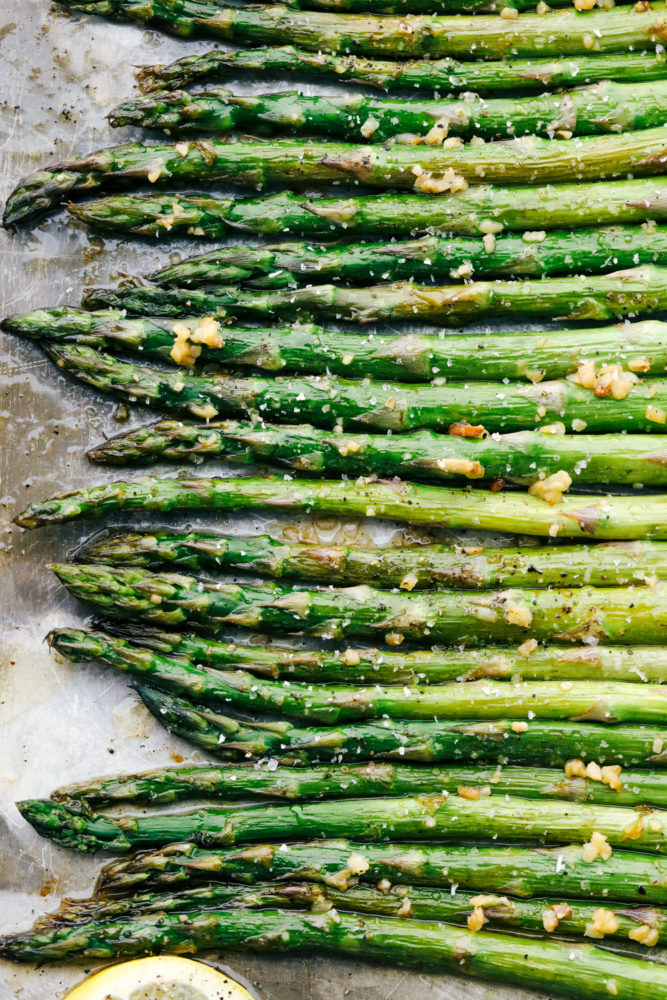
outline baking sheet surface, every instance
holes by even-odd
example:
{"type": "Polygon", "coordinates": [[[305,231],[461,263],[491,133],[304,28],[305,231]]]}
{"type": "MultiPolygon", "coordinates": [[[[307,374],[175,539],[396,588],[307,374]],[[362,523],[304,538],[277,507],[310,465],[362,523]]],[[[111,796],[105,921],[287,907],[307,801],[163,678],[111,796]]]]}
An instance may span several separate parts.
{"type": "MultiPolygon", "coordinates": [[[[115,403],[75,386],[57,373],[37,348],[0,334],[0,823],[0,932],[27,927],[36,914],[54,909],[62,895],[87,894],[102,859],[67,852],[38,837],[19,815],[13,803],[21,798],[45,796],[56,786],[98,775],[203,759],[183,742],[168,737],[141,706],[124,678],[99,669],[75,666],[50,656],[42,638],[51,628],[81,621],[82,611],[46,569],[49,561],[62,560],[79,541],[99,526],[86,522],[26,533],[12,526],[11,518],[29,502],[67,489],[118,478],[120,472],[87,464],[84,451],[107,435],[147,420],[147,414],[134,411],[128,424],[118,424],[115,403]]],[[[51,159],[76,155],[132,137],[130,130],[109,130],[103,117],[112,106],[134,94],[132,65],[167,61],[211,45],[180,41],[146,30],[48,11],[48,0],[0,0],[0,201],[4,201],[17,179],[51,159]]],[[[176,254],[195,253],[198,248],[183,242],[158,245],[96,237],[68,221],[62,211],[39,225],[34,231],[11,236],[0,230],[0,315],[63,303],[77,304],[83,285],[102,284],[120,274],[147,272],[176,254]]],[[[453,978],[316,956],[283,958],[227,954],[220,957],[257,985],[265,1000],[402,1000],[416,996],[420,1000],[528,1000],[533,994],[453,978]]],[[[0,963],[0,1000],[49,1000],[60,996],[83,975],[82,967],[18,967],[0,963]]],[[[341,529],[324,520],[316,526],[321,539],[353,538],[359,529],[386,540],[393,528],[348,525],[341,529]]],[[[241,532],[266,528],[262,517],[223,520],[203,517],[189,522],[241,532]]],[[[231,84],[248,92],[296,86],[294,81],[254,81],[246,77],[231,84]]],[[[311,84],[307,89],[334,92],[337,88],[311,84]]],[[[209,463],[205,475],[218,470],[209,463]]]]}

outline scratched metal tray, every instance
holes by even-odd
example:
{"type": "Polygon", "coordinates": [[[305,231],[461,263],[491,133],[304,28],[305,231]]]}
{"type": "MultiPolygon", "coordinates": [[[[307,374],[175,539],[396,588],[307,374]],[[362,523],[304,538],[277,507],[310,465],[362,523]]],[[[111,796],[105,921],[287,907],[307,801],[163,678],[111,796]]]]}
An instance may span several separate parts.
{"type": "MultiPolygon", "coordinates": [[[[36,915],[54,908],[63,894],[88,894],[101,860],[66,852],[34,834],[15,809],[15,800],[48,794],[55,786],[101,774],[203,759],[186,744],[167,736],[138,702],[124,679],[104,670],[71,666],[50,656],[42,640],[49,628],[81,621],[81,611],[46,569],[48,561],[62,559],[93,528],[85,523],[24,534],[10,520],[28,502],[59,491],[119,476],[86,463],[85,449],[120,430],[113,403],[79,388],[56,373],[38,349],[5,336],[0,349],[0,882],[0,933],[28,926],[36,915]]],[[[49,11],[47,0],[1,0],[0,5],[0,75],[3,103],[0,107],[0,199],[3,203],[16,180],[48,159],[78,154],[125,139],[131,133],[108,130],[104,118],[111,106],[133,94],[132,65],[170,60],[208,45],[180,42],[152,32],[49,11]]],[[[0,231],[0,314],[64,303],[77,304],[83,284],[101,284],[121,274],[146,272],[176,253],[196,252],[191,243],[157,245],[92,236],[59,214],[30,232],[12,236],[0,231]]],[[[416,996],[423,1000],[509,1000],[533,995],[458,979],[317,956],[285,957],[226,955],[220,956],[255,984],[265,1000],[385,1000],[416,996]]],[[[0,963],[0,999],[41,1000],[59,996],[83,975],[81,967],[18,967],[0,963]]],[[[395,530],[389,526],[343,525],[321,520],[314,528],[322,540],[352,539],[359,530],[386,541],[395,530]]],[[[266,529],[268,521],[256,518],[192,518],[190,523],[241,531],[266,529]]],[[[253,81],[246,77],[233,84],[248,91],[293,86],[294,81],[253,81]]],[[[312,526],[299,522],[291,529],[309,539],[312,526]]],[[[146,413],[134,412],[129,425],[148,419],[146,413]]]]}

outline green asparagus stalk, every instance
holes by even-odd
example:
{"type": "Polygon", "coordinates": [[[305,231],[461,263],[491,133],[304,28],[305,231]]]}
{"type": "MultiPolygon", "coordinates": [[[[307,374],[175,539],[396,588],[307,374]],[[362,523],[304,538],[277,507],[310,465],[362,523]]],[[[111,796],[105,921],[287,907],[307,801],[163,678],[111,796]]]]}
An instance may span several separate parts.
{"type": "Polygon", "coordinates": [[[121,510],[162,511],[183,510],[262,510],[316,513],[348,517],[380,517],[415,524],[446,527],[451,530],[502,531],[528,535],[595,540],[667,539],[667,495],[646,494],[638,505],[636,498],[623,496],[596,497],[585,495],[570,495],[553,505],[524,493],[459,490],[404,482],[286,481],[283,477],[190,479],[182,480],[145,477],[139,480],[112,483],[76,490],[29,505],[15,520],[23,528],[33,528],[121,510]]]}
{"type": "Polygon", "coordinates": [[[201,849],[192,844],[180,844],[110,862],[101,871],[97,885],[104,894],[133,892],[137,889],[163,889],[204,880],[248,884],[284,882],[295,878],[347,892],[357,884],[429,886],[456,892],[457,888],[464,890],[496,892],[522,898],[559,896],[570,899],[602,899],[633,904],[665,905],[667,899],[665,859],[633,851],[615,851],[605,863],[586,863],[580,845],[545,848],[507,846],[477,847],[450,845],[358,844],[343,840],[283,845],[267,844],[226,851],[201,849]]]}
{"type": "Polygon", "coordinates": [[[203,532],[181,533],[158,531],[145,534],[130,532],[95,537],[76,552],[77,561],[149,568],[171,566],[193,571],[212,569],[238,569],[278,579],[313,580],[325,584],[371,584],[377,587],[401,587],[406,590],[448,586],[466,589],[480,589],[507,585],[537,587],[613,586],[667,579],[667,544],[659,542],[598,544],[594,546],[568,545],[536,547],[495,547],[436,545],[373,546],[291,543],[270,535],[233,537],[203,532]]]}
{"type": "Polygon", "coordinates": [[[652,810],[647,816],[629,807],[596,805],[548,800],[534,800],[504,796],[471,798],[443,794],[393,798],[369,798],[301,803],[297,805],[268,804],[234,808],[208,806],[188,812],[106,816],[70,803],[66,805],[49,800],[24,800],[16,804],[23,817],[42,835],[65,847],[85,852],[102,850],[122,854],[136,848],[188,841],[204,847],[231,846],[270,839],[297,840],[310,838],[347,836],[365,842],[417,840],[462,840],[471,839],[532,840],[553,844],[586,843],[597,832],[614,848],[638,847],[649,853],[660,853],[664,847],[667,812],[652,810]]]}
{"type": "Polygon", "coordinates": [[[667,255],[667,228],[657,228],[650,233],[638,227],[624,227],[597,230],[546,231],[497,237],[492,249],[478,238],[424,237],[416,241],[332,246],[324,244],[296,243],[244,247],[229,246],[167,266],[149,277],[159,285],[191,288],[211,284],[242,284],[252,287],[282,287],[322,281],[346,281],[365,284],[374,281],[412,280],[417,281],[449,280],[458,275],[485,277],[526,276],[554,276],[575,272],[579,274],[598,273],[645,263],[660,263],[667,255]]]}
{"type": "Polygon", "coordinates": [[[402,476],[417,480],[491,479],[526,484],[537,482],[562,469],[576,484],[632,484],[667,486],[667,469],[660,464],[660,456],[667,454],[667,437],[635,434],[556,435],[535,431],[471,438],[422,430],[401,435],[333,433],[305,425],[274,426],[227,421],[205,424],[185,423],[171,420],[140,427],[105,441],[87,453],[93,461],[112,464],[133,462],[152,463],[164,460],[197,463],[216,457],[255,465],[264,461],[318,474],[402,476]]]}
{"type": "Polygon", "coordinates": [[[430,14],[419,16],[383,17],[294,10],[285,6],[224,7],[214,0],[154,0],[139,7],[131,0],[59,0],[68,9],[138,21],[184,37],[208,34],[241,44],[283,44],[286,39],[295,45],[311,51],[396,57],[414,56],[470,58],[472,52],[478,60],[541,56],[575,56],[602,53],[643,51],[665,42],[667,31],[656,10],[636,12],[630,7],[581,13],[573,10],[552,12],[549,17],[525,14],[512,21],[496,16],[441,17],[430,14]]]}
{"type": "Polygon", "coordinates": [[[290,74],[362,84],[388,91],[403,88],[428,92],[457,91],[489,92],[553,88],[602,82],[607,80],[646,81],[663,79],[665,74],[662,53],[649,51],[638,53],[604,54],[559,60],[513,60],[509,62],[460,62],[453,59],[436,59],[389,61],[370,60],[352,55],[341,56],[324,52],[311,52],[286,45],[235,50],[215,49],[206,53],[186,56],[172,63],[139,67],[136,74],[143,90],[173,89],[211,78],[224,80],[240,72],[290,74]]]}
{"type": "MultiPolygon", "coordinates": [[[[649,587],[580,588],[573,590],[434,591],[415,594],[376,590],[367,586],[342,589],[306,590],[266,582],[260,587],[211,582],[180,574],[150,572],[144,569],[94,565],[52,564],[51,569],[71,593],[113,617],[132,617],[166,626],[188,626],[214,634],[229,625],[292,634],[309,634],[329,638],[353,636],[388,639],[389,645],[400,645],[404,639],[433,643],[443,642],[475,646],[517,640],[527,634],[538,640],[574,643],[586,640],[625,645],[662,644],[667,640],[667,582],[658,582],[649,587]]],[[[605,721],[605,709],[601,707],[599,721],[605,721]]]]}
{"type": "MultiPolygon", "coordinates": [[[[558,934],[574,937],[585,936],[599,917],[599,903],[564,901],[556,897],[536,901],[512,899],[506,896],[468,892],[452,892],[424,887],[396,886],[386,891],[360,885],[343,891],[307,883],[282,885],[255,888],[209,884],[177,892],[147,893],[125,899],[89,900],[65,899],[56,913],[40,917],[33,927],[34,932],[89,921],[101,922],[157,913],[203,913],[221,909],[304,908],[323,913],[335,907],[338,911],[423,920],[441,920],[455,925],[466,924],[477,906],[482,910],[488,929],[520,929],[541,934],[556,921],[558,934]],[[557,913],[566,914],[559,919],[557,913]]],[[[653,932],[650,940],[661,944],[667,937],[664,911],[655,907],[643,906],[632,908],[612,904],[602,909],[614,918],[604,939],[607,950],[628,939],[629,934],[647,926],[653,932]]]]}
{"type": "Polygon", "coordinates": [[[466,683],[407,687],[374,685],[367,687],[338,685],[334,688],[321,685],[278,682],[262,679],[246,671],[212,671],[179,659],[171,659],[133,645],[125,640],[72,629],[53,630],[47,638],[51,647],[74,662],[87,662],[92,660],[139,678],[143,682],[195,700],[250,713],[260,710],[307,723],[336,724],[359,719],[441,720],[474,717],[481,719],[537,719],[568,720],[590,719],[610,724],[625,722],[665,723],[667,714],[664,690],[634,683],[599,681],[548,681],[512,683],[481,680],[466,683]]]}
{"type": "Polygon", "coordinates": [[[395,962],[433,971],[444,971],[553,992],[587,1000],[608,1000],[610,982],[619,1000],[642,1000],[649,990],[654,1000],[667,998],[667,969],[658,964],[614,954],[594,945],[540,940],[496,933],[472,933],[444,923],[342,914],[337,911],[313,914],[268,909],[133,917],[113,923],[81,925],[8,936],[0,941],[0,955],[13,961],[82,960],[105,958],[126,958],[138,954],[166,951],[186,952],[215,948],[268,951],[315,951],[395,962]]]}
{"type": "Polygon", "coordinates": [[[592,760],[602,765],[664,768],[667,758],[663,751],[667,736],[666,731],[639,726],[612,727],[581,723],[533,721],[528,725],[507,720],[448,722],[402,722],[390,721],[349,724],[339,729],[295,727],[288,722],[254,722],[242,721],[155,688],[136,685],[143,703],[159,722],[171,732],[202,748],[215,757],[228,761],[272,759],[279,764],[306,766],[327,761],[339,764],[347,761],[384,760],[438,763],[455,762],[560,767],[572,759],[592,760]]]}
{"type": "MultiPolygon", "coordinates": [[[[667,379],[639,382],[632,372],[611,373],[607,389],[592,376],[590,389],[569,380],[528,384],[483,382],[419,385],[347,380],[335,377],[235,377],[224,374],[199,375],[150,368],[121,360],[88,347],[65,343],[43,347],[57,366],[84,383],[132,403],[142,402],[150,407],[209,420],[232,413],[281,422],[298,420],[326,427],[346,426],[403,432],[424,427],[448,431],[453,424],[464,423],[482,427],[489,432],[513,432],[542,426],[555,429],[583,427],[591,434],[612,431],[658,432],[664,429],[667,410],[667,379]]],[[[253,452],[248,443],[239,442],[234,460],[242,461],[253,452]]],[[[660,471],[657,465],[652,474],[648,467],[645,475],[659,482],[660,471]]],[[[470,448],[470,443],[453,443],[450,448],[470,448]]],[[[215,450],[215,427],[211,432],[215,450]]]]}
{"type": "Polygon", "coordinates": [[[658,127],[667,123],[667,79],[642,83],[617,83],[610,81],[574,89],[556,97],[552,95],[484,100],[472,92],[455,99],[423,100],[378,99],[359,95],[332,96],[303,94],[297,91],[237,96],[226,90],[212,90],[195,93],[176,91],[127,102],[114,108],[109,116],[111,127],[133,126],[158,129],[169,134],[225,133],[240,128],[255,134],[272,136],[277,132],[316,134],[344,141],[381,143],[391,139],[412,142],[417,137],[437,146],[449,135],[494,139],[537,134],[591,135],[658,127]]]}
{"type": "Polygon", "coordinates": [[[75,218],[102,229],[146,235],[223,238],[239,230],[271,236],[293,234],[308,238],[325,238],[342,234],[348,239],[368,232],[389,238],[410,236],[421,233],[451,233],[459,235],[477,235],[491,223],[518,232],[642,222],[667,219],[665,187],[661,180],[640,178],[600,184],[564,184],[522,188],[477,185],[445,196],[425,196],[402,192],[343,198],[312,198],[287,192],[249,199],[235,199],[173,194],[145,196],[119,195],[67,206],[75,218]]]}
{"type": "MultiPolygon", "coordinates": [[[[501,680],[583,680],[600,679],[662,684],[666,680],[664,647],[610,647],[586,645],[574,648],[540,647],[514,651],[505,647],[486,647],[480,650],[440,649],[394,652],[365,647],[333,650],[290,648],[263,640],[262,645],[243,645],[222,642],[193,633],[163,631],[133,622],[106,620],[95,622],[95,627],[165,655],[174,655],[215,668],[241,667],[263,676],[284,679],[322,682],[378,682],[389,684],[439,683],[490,678],[501,680]]],[[[549,549],[555,561],[562,548],[549,549]]],[[[619,561],[624,559],[618,546],[619,561]]]]}
{"type": "Polygon", "coordinates": [[[667,776],[656,771],[623,771],[620,777],[623,786],[617,791],[599,781],[578,777],[565,777],[562,771],[542,768],[420,767],[375,762],[370,764],[343,767],[323,766],[306,768],[270,767],[266,764],[256,764],[170,768],[94,780],[61,788],[52,793],[51,799],[100,807],[130,802],[137,803],[164,804],[203,797],[230,800],[252,798],[298,801],[302,800],[391,795],[456,793],[459,788],[531,798],[552,798],[609,805],[649,805],[663,808],[667,802],[667,776]]]}
{"type": "MultiPolygon", "coordinates": [[[[584,137],[574,142],[555,143],[549,138],[526,136],[494,143],[460,145],[453,148],[408,145],[376,146],[294,140],[265,142],[208,140],[202,142],[147,145],[135,142],[94,152],[84,158],[53,162],[22,179],[7,200],[2,221],[5,226],[16,225],[54,208],[67,197],[91,193],[115,181],[184,182],[224,182],[261,189],[271,184],[328,184],[345,182],[378,188],[395,188],[435,195],[473,183],[541,184],[578,178],[584,180],[662,173],[667,156],[663,126],[628,133],[584,137]]],[[[605,11],[604,18],[615,16],[605,11]]]]}
{"type": "Polygon", "coordinates": [[[131,314],[156,314],[175,317],[196,314],[251,316],[321,317],[364,323],[382,321],[424,321],[446,326],[458,326],[489,316],[514,318],[518,315],[563,320],[608,320],[667,310],[667,268],[648,265],[582,279],[575,275],[542,279],[481,281],[440,286],[421,285],[408,281],[351,288],[336,284],[312,284],[295,288],[260,290],[233,287],[193,288],[166,288],[150,285],[86,290],[83,301],[87,308],[125,308],[131,314]]]}
{"type": "MultiPolygon", "coordinates": [[[[396,335],[341,333],[308,324],[262,328],[224,327],[222,347],[198,342],[199,360],[233,366],[247,366],[271,372],[292,372],[406,382],[421,382],[445,375],[449,381],[558,378],[574,373],[584,363],[593,359],[600,367],[615,364],[659,376],[667,369],[667,324],[651,320],[607,327],[537,332],[458,334],[422,334],[396,335]],[[470,358],[473,349],[477,362],[471,369],[470,358]]],[[[122,310],[89,311],[59,307],[11,316],[1,324],[8,331],[33,340],[73,343],[110,351],[130,352],[171,362],[177,336],[170,320],[158,318],[127,318],[122,310]]],[[[178,324],[195,332],[201,323],[201,318],[180,319],[178,324]]]]}

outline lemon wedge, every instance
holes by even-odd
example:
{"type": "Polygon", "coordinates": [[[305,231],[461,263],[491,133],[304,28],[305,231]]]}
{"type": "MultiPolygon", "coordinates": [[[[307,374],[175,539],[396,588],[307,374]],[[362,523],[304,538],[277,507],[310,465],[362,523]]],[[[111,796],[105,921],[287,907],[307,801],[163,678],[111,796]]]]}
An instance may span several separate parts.
{"type": "Polygon", "coordinates": [[[173,956],[160,956],[135,960],[108,967],[91,975],[67,994],[66,1000],[258,1000],[249,991],[226,973],[199,961],[173,956]]]}

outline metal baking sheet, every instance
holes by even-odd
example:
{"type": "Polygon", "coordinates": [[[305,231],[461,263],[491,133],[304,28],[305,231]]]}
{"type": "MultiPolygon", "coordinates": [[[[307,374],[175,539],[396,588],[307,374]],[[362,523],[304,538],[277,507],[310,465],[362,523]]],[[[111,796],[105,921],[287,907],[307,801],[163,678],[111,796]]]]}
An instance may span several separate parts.
{"type": "MultiPolygon", "coordinates": [[[[142,707],[124,679],[108,671],[71,665],[50,655],[42,639],[50,628],[81,621],[82,611],[47,570],[48,562],[62,559],[96,525],[78,524],[26,533],[12,526],[11,519],[28,502],[66,489],[119,477],[85,461],[85,449],[120,430],[114,403],[78,387],[56,372],[37,347],[4,336],[0,348],[0,765],[0,932],[27,927],[37,914],[54,909],[63,895],[88,894],[102,859],[67,852],[38,837],[19,815],[13,802],[21,798],[46,795],[57,786],[96,775],[203,759],[186,744],[167,736],[142,707]]],[[[3,102],[0,111],[0,198],[3,202],[17,179],[52,158],[75,155],[128,138],[129,130],[111,132],[103,117],[115,103],[133,94],[133,65],[167,61],[211,45],[174,40],[154,32],[49,10],[48,0],[2,0],[0,7],[0,76],[3,102]]],[[[175,255],[196,252],[191,242],[152,244],[91,235],[59,213],[29,232],[16,235],[0,232],[0,314],[78,301],[83,286],[102,283],[121,274],[147,272],[175,255]]],[[[256,985],[265,1000],[399,1000],[412,995],[424,1000],[528,1000],[532,994],[464,980],[317,956],[281,957],[224,954],[220,957],[256,985]]],[[[81,967],[19,967],[0,962],[0,1000],[42,1000],[59,997],[84,975],[81,967]]],[[[304,522],[291,527],[306,538],[313,529],[322,539],[353,538],[361,530],[387,541],[394,529],[388,526],[337,525],[323,519],[313,527],[304,522]]],[[[257,518],[199,518],[190,522],[238,531],[262,530],[268,521],[257,518]]],[[[245,77],[231,84],[247,91],[294,86],[294,80],[262,82],[245,77]]],[[[134,412],[125,428],[149,419],[145,412],[134,412]]]]}

